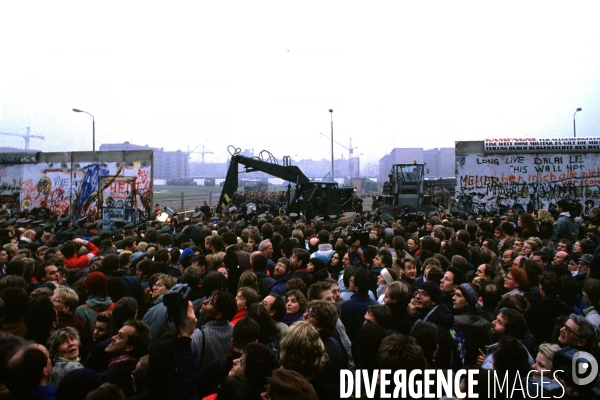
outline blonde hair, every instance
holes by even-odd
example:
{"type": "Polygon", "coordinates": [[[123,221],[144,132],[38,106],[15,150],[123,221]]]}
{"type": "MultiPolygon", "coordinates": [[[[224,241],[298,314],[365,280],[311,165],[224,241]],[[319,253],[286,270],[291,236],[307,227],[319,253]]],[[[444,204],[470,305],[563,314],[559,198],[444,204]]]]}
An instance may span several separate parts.
{"type": "Polygon", "coordinates": [[[296,371],[306,378],[309,381],[314,381],[321,372],[328,358],[322,341],[316,328],[306,321],[301,321],[292,325],[286,332],[280,343],[280,361],[283,368],[296,371]]]}
{"type": "Polygon", "coordinates": [[[64,302],[67,307],[69,307],[69,311],[65,314],[73,315],[79,303],[79,298],[77,293],[72,289],[65,286],[58,286],[54,291],[54,296],[60,297],[64,302]]]}
{"type": "Polygon", "coordinates": [[[223,263],[226,252],[218,252],[213,254],[213,258],[212,260],[213,264],[213,268],[217,268],[221,266],[223,263]]]}
{"type": "Polygon", "coordinates": [[[257,293],[261,293],[260,292],[258,285],[258,280],[257,276],[254,272],[247,270],[240,275],[238,286],[238,291],[243,287],[248,287],[254,289],[257,293]]]}
{"type": "Polygon", "coordinates": [[[539,347],[539,352],[541,353],[551,361],[553,361],[554,354],[558,351],[560,350],[560,346],[556,344],[542,343],[539,347]]]}

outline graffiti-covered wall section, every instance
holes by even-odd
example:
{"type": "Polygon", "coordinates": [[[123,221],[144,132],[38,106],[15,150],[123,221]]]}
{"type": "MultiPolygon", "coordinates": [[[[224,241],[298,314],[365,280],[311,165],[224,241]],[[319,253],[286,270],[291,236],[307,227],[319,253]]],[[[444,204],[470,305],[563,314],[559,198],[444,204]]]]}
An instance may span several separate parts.
{"type": "Polygon", "coordinates": [[[525,209],[529,208],[534,210],[545,208],[563,198],[568,198],[590,206],[600,206],[600,149],[592,142],[598,139],[570,139],[551,141],[544,139],[542,145],[535,139],[523,139],[527,142],[508,143],[506,139],[493,142],[456,142],[456,169],[457,185],[456,190],[460,208],[467,210],[482,208],[489,209],[503,205],[508,206],[519,204],[525,209]]]}
{"type": "Polygon", "coordinates": [[[137,222],[151,211],[153,166],[153,151],[105,151],[99,152],[57,153],[36,153],[34,159],[20,160],[0,155],[0,194],[3,202],[18,202],[20,210],[45,206],[58,215],[70,215],[76,220],[87,216],[93,219],[103,219],[105,229],[111,229],[116,219],[122,218],[124,222],[137,222]]]}

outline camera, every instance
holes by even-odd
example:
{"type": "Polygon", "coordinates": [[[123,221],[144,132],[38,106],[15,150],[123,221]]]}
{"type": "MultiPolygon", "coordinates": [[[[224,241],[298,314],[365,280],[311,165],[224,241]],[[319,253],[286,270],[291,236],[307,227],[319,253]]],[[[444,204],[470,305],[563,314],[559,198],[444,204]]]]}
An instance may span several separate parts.
{"type": "Polygon", "coordinates": [[[342,238],[345,244],[349,246],[359,240],[361,245],[366,246],[369,242],[369,231],[355,227],[349,226],[345,228],[341,227],[336,228],[334,232],[336,238],[342,238]]]}
{"type": "Polygon", "coordinates": [[[191,292],[191,289],[188,284],[178,283],[171,288],[163,297],[163,302],[167,308],[168,319],[174,321],[177,326],[184,318],[187,312],[188,302],[187,300],[191,292]]]}

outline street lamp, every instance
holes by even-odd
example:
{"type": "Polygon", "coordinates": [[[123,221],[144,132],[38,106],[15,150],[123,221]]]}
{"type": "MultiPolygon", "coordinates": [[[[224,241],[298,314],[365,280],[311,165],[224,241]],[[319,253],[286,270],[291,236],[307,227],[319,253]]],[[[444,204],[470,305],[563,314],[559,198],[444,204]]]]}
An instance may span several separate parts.
{"type": "Polygon", "coordinates": [[[75,112],[88,114],[89,115],[92,117],[93,121],[93,150],[95,153],[95,120],[94,116],[90,113],[82,110],[73,108],[72,110],[75,112]]]}
{"type": "Polygon", "coordinates": [[[333,122],[332,117],[333,109],[329,109],[329,110],[331,117],[331,180],[334,181],[334,161],[333,142],[334,142],[333,135],[333,122]]]}
{"type": "Polygon", "coordinates": [[[578,107],[580,108],[577,108],[573,116],[573,125],[574,135],[574,139],[576,136],[576,127],[575,116],[577,112],[582,111],[582,108],[578,107]]]}

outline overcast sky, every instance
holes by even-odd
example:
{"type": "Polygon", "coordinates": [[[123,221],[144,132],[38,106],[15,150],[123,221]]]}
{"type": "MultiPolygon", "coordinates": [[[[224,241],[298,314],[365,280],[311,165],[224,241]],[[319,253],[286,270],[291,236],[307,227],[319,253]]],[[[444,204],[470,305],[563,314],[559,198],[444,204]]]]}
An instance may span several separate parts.
{"type": "MultiPolygon", "coordinates": [[[[567,2],[395,1],[276,1],[162,2],[111,1],[97,2],[1,2],[0,14],[0,132],[24,133],[29,125],[33,135],[45,135],[45,140],[32,139],[30,147],[48,151],[79,151],[92,149],[92,117],[70,111],[75,107],[89,112],[96,117],[96,144],[129,142],[172,150],[191,150],[204,143],[207,161],[226,161],[228,145],[258,151],[266,149],[279,159],[288,154],[297,159],[330,159],[330,141],[319,134],[331,135],[329,108],[333,109],[334,139],[347,147],[351,138],[363,165],[376,162],[394,147],[452,147],[457,140],[479,140],[489,137],[572,137],[574,112],[577,107],[577,133],[581,138],[600,134],[600,1],[567,2]]],[[[20,138],[0,135],[0,146],[23,147],[24,141],[20,138]]],[[[335,143],[334,154],[348,158],[348,150],[335,143]]]]}

